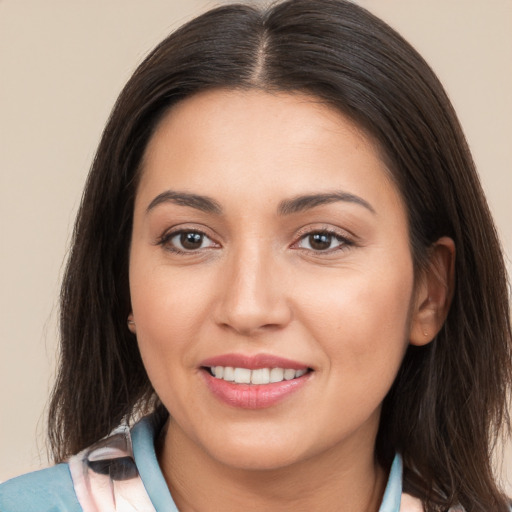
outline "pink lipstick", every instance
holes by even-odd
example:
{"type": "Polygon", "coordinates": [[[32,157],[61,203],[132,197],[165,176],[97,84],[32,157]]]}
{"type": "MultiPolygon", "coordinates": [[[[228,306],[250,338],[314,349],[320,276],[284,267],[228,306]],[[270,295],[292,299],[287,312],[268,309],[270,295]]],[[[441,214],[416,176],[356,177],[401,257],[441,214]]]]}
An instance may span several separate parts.
{"type": "Polygon", "coordinates": [[[231,406],[246,409],[259,409],[273,406],[300,389],[309,381],[312,371],[307,365],[299,362],[267,354],[260,354],[253,356],[249,356],[238,354],[227,354],[210,358],[201,363],[202,375],[209,389],[218,399],[231,406]]]}

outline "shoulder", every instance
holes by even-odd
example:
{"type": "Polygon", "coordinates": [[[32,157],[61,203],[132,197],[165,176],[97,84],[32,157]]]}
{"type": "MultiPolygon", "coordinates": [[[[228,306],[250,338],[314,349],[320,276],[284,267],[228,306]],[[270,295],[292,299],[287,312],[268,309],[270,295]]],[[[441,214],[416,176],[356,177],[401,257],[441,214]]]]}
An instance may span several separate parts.
{"type": "Polygon", "coordinates": [[[0,485],[0,511],[5,512],[78,512],[82,510],[77,500],[74,490],[68,464],[59,464],[53,467],[30,473],[14,478],[0,485]]]}

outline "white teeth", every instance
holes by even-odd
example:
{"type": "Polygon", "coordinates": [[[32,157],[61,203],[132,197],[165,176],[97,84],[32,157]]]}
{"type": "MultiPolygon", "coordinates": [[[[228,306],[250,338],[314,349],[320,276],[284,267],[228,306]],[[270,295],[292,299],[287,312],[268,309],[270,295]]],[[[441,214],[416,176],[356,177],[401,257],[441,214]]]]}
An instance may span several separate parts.
{"type": "Polygon", "coordinates": [[[251,371],[250,369],[242,368],[235,368],[234,371],[234,379],[235,383],[242,384],[249,384],[251,381],[251,371]]]}
{"type": "MultiPolygon", "coordinates": [[[[233,367],[224,367],[223,377],[222,378],[227,381],[232,382],[234,381],[234,371],[233,367]]],[[[218,368],[222,368],[220,367],[215,367],[218,368]]]]}
{"type": "Polygon", "coordinates": [[[285,369],[284,372],[284,379],[287,380],[292,380],[294,377],[295,379],[295,370],[291,369],[285,369]]]}
{"type": "Polygon", "coordinates": [[[284,378],[284,370],[281,368],[274,368],[270,370],[270,382],[273,383],[282,381],[284,378]]]}
{"type": "Polygon", "coordinates": [[[248,384],[261,385],[280,382],[284,380],[291,380],[302,376],[307,373],[307,369],[296,370],[294,369],[272,368],[264,368],[251,370],[246,368],[239,368],[216,366],[211,368],[212,374],[217,378],[238,384],[248,384]]]}
{"type": "Polygon", "coordinates": [[[252,370],[251,375],[251,383],[254,384],[268,384],[270,381],[270,370],[267,368],[264,368],[260,369],[252,370]]]}

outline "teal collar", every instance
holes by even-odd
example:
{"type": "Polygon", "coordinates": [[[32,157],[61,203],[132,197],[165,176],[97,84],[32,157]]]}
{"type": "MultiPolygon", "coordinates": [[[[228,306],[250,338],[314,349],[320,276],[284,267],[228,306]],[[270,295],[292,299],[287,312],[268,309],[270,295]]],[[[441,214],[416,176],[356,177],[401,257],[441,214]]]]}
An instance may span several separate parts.
{"type": "MultiPolygon", "coordinates": [[[[156,437],[160,430],[161,426],[157,425],[150,416],[137,423],[131,431],[131,435],[135,462],[145,488],[156,511],[157,512],[178,512],[159,466],[154,446],[156,437]]],[[[382,503],[378,512],[399,512],[402,492],[402,458],[397,454],[392,464],[382,503]]]]}

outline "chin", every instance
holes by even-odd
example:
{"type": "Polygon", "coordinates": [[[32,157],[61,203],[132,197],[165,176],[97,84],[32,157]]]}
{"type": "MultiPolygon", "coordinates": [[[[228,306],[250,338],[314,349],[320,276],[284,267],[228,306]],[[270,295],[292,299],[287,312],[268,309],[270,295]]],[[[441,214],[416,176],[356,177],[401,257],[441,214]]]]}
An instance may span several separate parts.
{"type": "Polygon", "coordinates": [[[254,452],[247,452],[232,454],[226,454],[217,460],[218,461],[234,469],[249,471],[277,471],[291,466],[299,461],[298,458],[282,453],[270,453],[262,454],[260,450],[254,450],[254,452]]]}
{"type": "Polygon", "coordinates": [[[234,469],[253,471],[269,471],[282,469],[290,466],[298,462],[302,459],[304,454],[300,451],[298,451],[298,447],[282,440],[278,440],[274,443],[268,442],[268,439],[251,443],[246,439],[238,443],[228,442],[224,439],[220,446],[211,447],[207,450],[210,456],[218,462],[234,469]]]}

